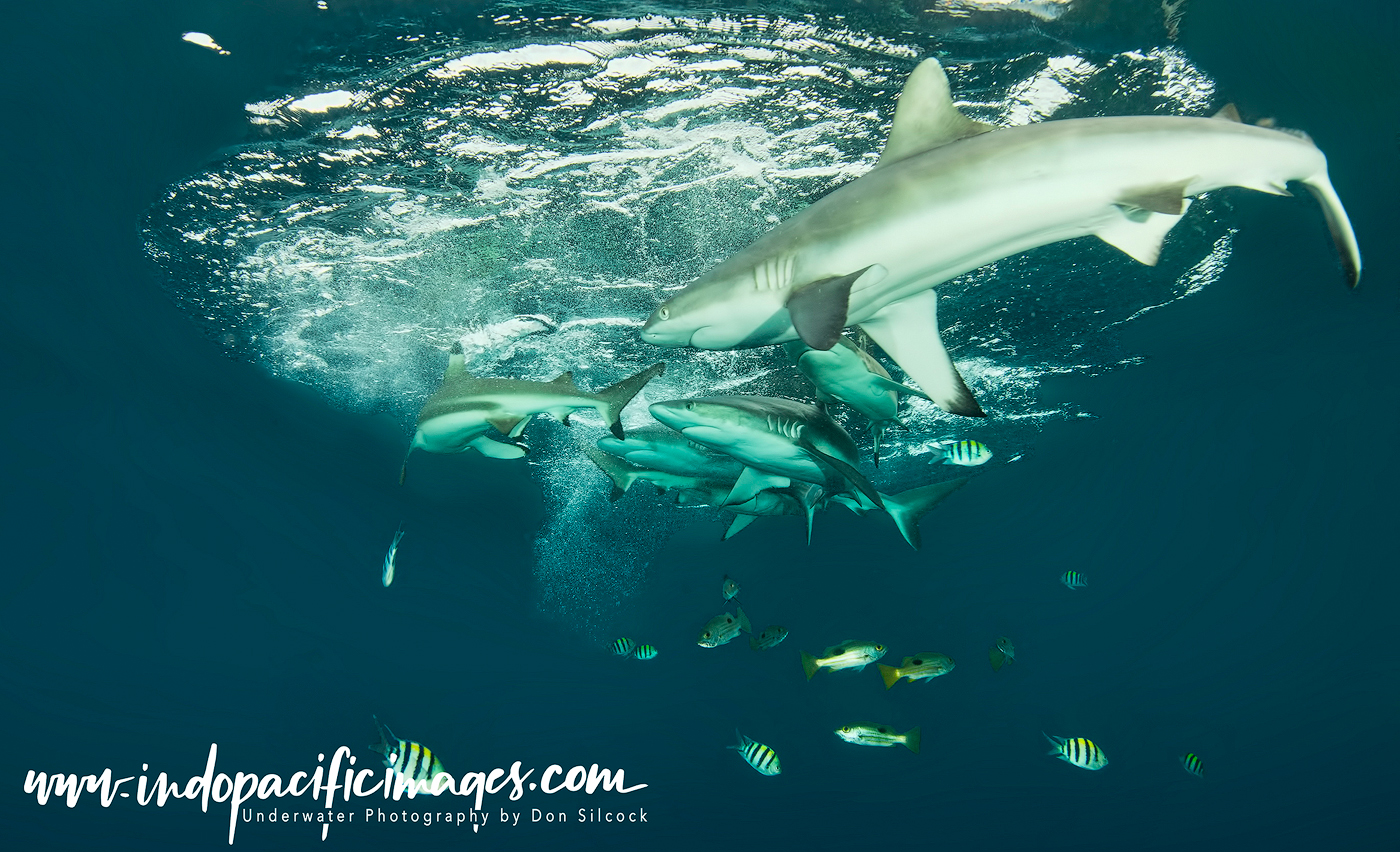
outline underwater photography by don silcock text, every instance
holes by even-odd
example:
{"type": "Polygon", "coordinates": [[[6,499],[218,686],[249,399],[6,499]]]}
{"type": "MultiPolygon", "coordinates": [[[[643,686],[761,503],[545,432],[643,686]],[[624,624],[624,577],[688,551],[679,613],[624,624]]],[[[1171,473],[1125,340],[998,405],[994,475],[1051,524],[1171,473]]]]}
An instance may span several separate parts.
{"type": "Polygon", "coordinates": [[[4,305],[8,578],[0,598],[5,848],[28,850],[890,850],[1394,850],[1400,680],[1386,658],[1395,630],[1400,335],[1398,5],[1264,0],[168,0],[17,6],[3,51],[10,87],[4,305]]]}

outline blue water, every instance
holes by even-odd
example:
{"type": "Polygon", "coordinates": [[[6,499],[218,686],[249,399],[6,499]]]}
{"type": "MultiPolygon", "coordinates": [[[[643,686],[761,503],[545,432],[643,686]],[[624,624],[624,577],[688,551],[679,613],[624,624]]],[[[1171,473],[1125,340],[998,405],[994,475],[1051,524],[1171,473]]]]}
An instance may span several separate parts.
{"type": "MultiPolygon", "coordinates": [[[[905,14],[896,4],[668,6],[329,3],[79,4],[14,12],[4,50],[11,86],[4,345],[9,356],[3,698],[10,733],[0,810],[16,848],[215,848],[227,845],[227,804],[38,803],[22,790],[26,771],[196,776],[217,741],[220,771],[293,774],[344,744],[374,767],[372,714],[437,751],[450,771],[577,764],[622,768],[641,792],[488,797],[486,828],[393,823],[333,825],[325,848],[871,848],[918,842],[973,849],[1395,848],[1392,790],[1400,691],[1392,670],[1397,389],[1396,128],[1391,54],[1398,13],[1377,2],[1322,13],[1253,0],[1223,9],[1195,0],[1170,41],[1155,3],[1090,5],[1053,22],[1016,15],[905,14]],[[531,463],[415,455],[405,487],[396,482],[414,412],[435,386],[448,342],[465,336],[477,371],[544,379],[574,368],[583,387],[599,387],[659,357],[671,364],[652,400],[740,381],[738,391],[802,393],[772,351],[730,356],[651,350],[633,328],[663,294],[868,165],[904,74],[928,52],[942,56],[970,113],[1005,124],[1089,114],[1210,111],[1224,102],[1308,132],[1325,152],[1367,260],[1362,287],[1348,293],[1315,203],[1226,189],[1198,203],[1151,270],[1086,239],[1005,261],[948,289],[946,338],[993,418],[969,428],[917,406],[876,480],[900,488],[927,478],[919,442],[956,429],[994,445],[998,457],[923,522],[924,550],[910,551],[884,517],[824,512],[809,549],[797,519],[764,519],[726,543],[716,516],[632,493],[613,507],[576,447],[602,433],[597,421],[531,426],[531,463]],[[960,663],[947,678],[883,691],[873,671],[801,678],[797,652],[869,635],[900,655],[937,649],[960,663]],[[739,578],[749,615],[792,631],[775,651],[695,646],[725,572],[739,578]],[[467,79],[431,73],[465,57],[585,41],[598,60],[544,68],[521,62],[467,79]],[[864,719],[924,730],[923,754],[848,746],[830,731],[864,719]],[[1093,774],[1048,758],[1041,732],[1094,738],[1112,762],[1093,774]],[[527,824],[534,809],[647,811],[646,825],[527,824]],[[735,727],[779,751],[783,774],[760,777],[728,750],[735,727]],[[374,93],[339,114],[291,110],[295,99],[333,90],[374,93]],[[655,661],[614,660],[601,643],[622,634],[659,647],[655,661]],[[393,587],[380,586],[378,564],[400,521],[407,530],[393,587]],[[993,674],[983,655],[1000,634],[1016,641],[1017,663],[993,674]],[[1044,282],[1054,309],[1032,316],[1028,282],[1044,282]],[[179,40],[188,30],[211,33],[228,57],[179,40]],[[1187,750],[1202,756],[1206,779],[1189,777],[1176,761],[1187,750]],[[1056,578],[1071,567],[1091,578],[1073,593],[1056,578]],[[296,181],[246,180],[277,163],[296,181]],[[494,825],[501,808],[526,814],[515,828],[494,825]],[[548,100],[560,86],[595,99],[548,100]],[[540,170],[541,149],[571,165],[540,170]]],[[[321,842],[317,826],[241,824],[239,848],[307,848],[321,842]]]]}

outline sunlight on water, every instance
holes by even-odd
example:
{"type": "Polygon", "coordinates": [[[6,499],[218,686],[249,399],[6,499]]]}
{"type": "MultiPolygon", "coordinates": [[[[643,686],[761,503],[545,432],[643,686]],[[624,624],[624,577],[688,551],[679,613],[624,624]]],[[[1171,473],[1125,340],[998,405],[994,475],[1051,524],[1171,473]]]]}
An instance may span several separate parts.
{"type": "MultiPolygon", "coordinates": [[[[624,426],[645,425],[647,402],[716,391],[809,396],[779,348],[738,352],[663,351],[640,342],[635,330],[662,298],[818,197],[875,165],[903,79],[930,47],[807,20],[661,17],[600,20],[564,15],[541,20],[501,19],[491,43],[386,34],[359,57],[308,69],[304,87],[246,108],[254,140],[228,151],[213,167],[176,185],[149,211],[144,238],[177,303],[235,355],[317,388],[347,410],[392,412],[409,431],[418,408],[438,384],[449,344],[460,340],[475,374],[543,379],[571,369],[583,389],[599,389],[660,359],[669,367],[625,413],[624,426]]],[[[927,468],[927,440],[976,437],[998,453],[978,476],[1028,452],[1042,423],[1083,413],[1037,401],[1044,375],[1108,370],[1125,361],[1108,328],[1214,281],[1228,260],[1230,241],[1219,199],[1206,197],[1173,232],[1159,267],[1144,268],[1094,239],[1056,245],[997,262],[940,287],[944,338],[991,419],[973,424],[916,400],[908,404],[908,433],[894,433],[875,481],[890,492],[947,475],[927,468]]],[[[573,430],[538,422],[526,434],[549,514],[535,546],[542,605],[593,636],[605,631],[618,602],[639,586],[653,553],[672,529],[697,517],[649,495],[630,494],[616,508],[607,503],[607,481],[576,449],[603,431],[585,416],[573,430]]],[[[1214,96],[1212,82],[1174,49],[1118,54],[1067,53],[1061,41],[1039,53],[1009,42],[1001,56],[984,35],[974,43],[938,43],[960,105],[976,119],[1004,125],[1085,115],[1202,113],[1214,96]]],[[[869,428],[859,417],[837,415],[868,448],[869,428]]]]}

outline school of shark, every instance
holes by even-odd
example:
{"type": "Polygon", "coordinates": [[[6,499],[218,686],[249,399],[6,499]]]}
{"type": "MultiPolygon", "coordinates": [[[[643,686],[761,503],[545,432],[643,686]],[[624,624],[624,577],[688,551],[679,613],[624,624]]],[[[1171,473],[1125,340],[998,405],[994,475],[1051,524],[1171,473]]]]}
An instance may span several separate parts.
{"type": "MultiPolygon", "coordinates": [[[[1362,260],[1349,219],[1329,179],[1325,156],[1304,132],[1244,123],[1231,104],[1209,117],[1163,116],[1078,118],[999,128],[969,119],[956,108],[944,68],[932,57],[916,66],[899,96],[892,128],[875,168],[819,199],[664,300],[640,327],[640,338],[659,349],[736,350],[779,345],[811,387],[810,400],[722,392],[650,403],[654,424],[624,432],[620,413],[666,366],[663,360],[594,394],[580,389],[569,372],[547,382],[469,374],[460,344],[452,346],[441,386],[422,407],[409,452],[477,452],[494,459],[519,459],[529,452],[523,436],[533,417],[544,414],[566,424],[574,411],[596,411],[611,433],[584,449],[616,501],[640,481],[672,496],[678,505],[706,505],[733,515],[725,540],[763,516],[793,515],[805,519],[810,544],[815,514],[833,505],[858,513],[884,511],[910,547],[921,546],[920,518],[967,483],[967,477],[947,476],[895,493],[884,493],[866,471],[856,442],[827,409],[839,403],[871,421],[871,466],[878,469],[881,436],[900,425],[900,398],[919,397],[960,418],[992,417],[970,391],[941,336],[937,313],[939,287],[980,266],[1051,243],[1092,235],[1146,266],[1157,264],[1164,242],[1199,194],[1229,186],[1284,196],[1297,184],[1315,197],[1338,252],[1343,280],[1354,288],[1361,278],[1362,260]],[[881,363],[881,354],[904,375],[897,378],[881,363]]],[[[808,681],[822,669],[861,671],[888,651],[880,642],[848,639],[800,657],[808,681]]],[[[725,609],[705,623],[696,644],[715,649],[754,629],[729,576],[720,584],[725,609]]],[[[848,744],[921,750],[919,727],[902,732],[880,723],[850,722],[833,733],[848,744]]],[[[879,670],[887,690],[903,679],[928,682],[955,670],[951,657],[922,650],[879,670]]],[[[1046,735],[1053,756],[1082,769],[1099,770],[1109,761],[1090,738],[1046,735]]],[[[982,465],[993,451],[975,440],[935,442],[932,470],[982,465]]],[[[775,749],[738,732],[734,749],[760,775],[782,773],[775,749]]],[[[651,661],[659,649],[623,636],[607,646],[618,657],[651,661]]],[[[1012,640],[1000,636],[987,651],[997,672],[1017,658],[1012,640]]],[[[769,651],[788,636],[775,624],[749,639],[752,651],[769,651]]],[[[397,748],[381,745],[390,765],[421,745],[403,740],[397,748]]],[[[1088,586],[1085,575],[1069,570],[1059,579],[1072,592],[1088,586]]],[[[384,561],[384,586],[391,583],[401,529],[384,561]]],[[[1191,752],[1179,758],[1187,772],[1202,777],[1202,760],[1191,752]]],[[[425,757],[409,775],[424,782],[435,765],[425,757]]]]}

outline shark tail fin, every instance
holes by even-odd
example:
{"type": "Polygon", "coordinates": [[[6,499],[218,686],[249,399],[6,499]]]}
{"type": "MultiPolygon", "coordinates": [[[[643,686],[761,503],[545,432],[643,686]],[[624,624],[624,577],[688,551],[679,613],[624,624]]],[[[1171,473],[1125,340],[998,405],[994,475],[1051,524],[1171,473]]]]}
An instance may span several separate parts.
{"type": "Polygon", "coordinates": [[[912,753],[919,754],[921,743],[921,729],[917,726],[906,732],[904,744],[912,753]]]}
{"type": "Polygon", "coordinates": [[[585,453],[603,473],[609,477],[613,485],[609,498],[610,502],[614,502],[630,489],[643,470],[633,466],[592,446],[585,445],[583,449],[585,453]]]}
{"type": "Polygon", "coordinates": [[[1302,181],[1321,206],[1332,237],[1339,253],[1349,287],[1355,288],[1359,283],[1362,267],[1362,263],[1356,238],[1347,214],[1325,171],[1306,180],[1302,181]]]}
{"type": "Polygon", "coordinates": [[[801,654],[802,666],[807,679],[810,680],[817,671],[819,667],[815,658],[804,650],[801,654]]]}
{"type": "Polygon", "coordinates": [[[878,664],[878,667],[887,689],[891,688],[899,679],[901,676],[895,667],[883,664],[878,664]]]}
{"type": "Polygon", "coordinates": [[[642,371],[607,388],[597,394],[606,407],[602,412],[613,435],[620,439],[625,438],[620,423],[620,416],[623,409],[651,379],[664,373],[666,364],[659,362],[642,371]]]}
{"type": "Polygon", "coordinates": [[[918,526],[919,518],[954,491],[966,484],[966,477],[908,490],[895,495],[883,495],[885,508],[890,514],[907,543],[916,550],[920,548],[921,536],[918,526]]]}

